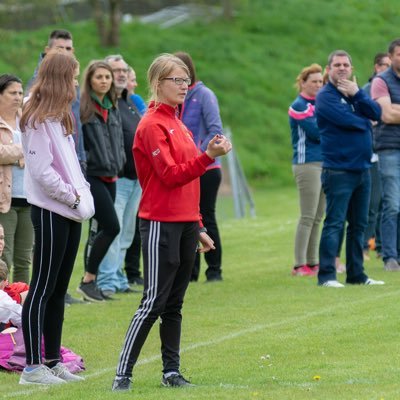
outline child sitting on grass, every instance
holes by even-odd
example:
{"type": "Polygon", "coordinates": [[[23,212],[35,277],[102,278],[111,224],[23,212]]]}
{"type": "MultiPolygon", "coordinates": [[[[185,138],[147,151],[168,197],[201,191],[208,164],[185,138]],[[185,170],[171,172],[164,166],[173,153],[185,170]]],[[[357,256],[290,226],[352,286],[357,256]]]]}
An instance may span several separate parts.
{"type": "MultiPolygon", "coordinates": [[[[25,366],[25,350],[22,332],[20,328],[21,324],[22,303],[24,302],[29,285],[19,282],[12,284],[8,284],[8,270],[4,261],[0,260],[0,367],[10,371],[21,372],[25,366]]],[[[61,361],[73,375],[84,370],[84,366],[83,359],[65,347],[61,347],[61,361]]]]}
{"type": "Polygon", "coordinates": [[[4,261],[0,259],[0,331],[4,329],[8,325],[12,324],[13,326],[20,327],[21,325],[21,316],[22,308],[21,304],[23,300],[23,295],[17,293],[13,291],[15,297],[19,297],[20,301],[17,301],[10,296],[5,290],[6,288],[10,286],[7,279],[8,273],[7,265],[4,261]]]}

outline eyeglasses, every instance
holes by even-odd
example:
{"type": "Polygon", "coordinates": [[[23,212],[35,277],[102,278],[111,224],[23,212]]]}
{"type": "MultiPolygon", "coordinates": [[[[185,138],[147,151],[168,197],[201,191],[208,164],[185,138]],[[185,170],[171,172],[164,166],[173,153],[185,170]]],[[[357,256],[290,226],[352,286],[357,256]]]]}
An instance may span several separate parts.
{"type": "Polygon", "coordinates": [[[115,73],[123,73],[127,74],[129,70],[125,68],[126,69],[122,68],[118,68],[111,70],[115,73]]]}
{"type": "Polygon", "coordinates": [[[184,83],[186,83],[189,87],[191,83],[191,79],[189,78],[170,77],[169,77],[161,79],[164,80],[173,80],[176,85],[180,86],[184,83]]]}
{"type": "Polygon", "coordinates": [[[387,67],[387,68],[391,66],[389,63],[386,63],[382,62],[377,64],[380,66],[384,66],[387,67]]]}

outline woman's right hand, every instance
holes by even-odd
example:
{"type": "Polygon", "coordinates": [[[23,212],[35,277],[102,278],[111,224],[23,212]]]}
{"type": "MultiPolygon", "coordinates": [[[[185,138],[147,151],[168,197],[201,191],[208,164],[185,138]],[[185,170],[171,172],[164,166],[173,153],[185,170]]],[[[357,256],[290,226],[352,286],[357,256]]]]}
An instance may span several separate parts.
{"type": "Polygon", "coordinates": [[[206,153],[209,157],[214,159],[215,158],[226,154],[232,149],[232,145],[230,141],[223,135],[216,134],[213,138],[212,138],[208,144],[206,151],[206,153]]]}
{"type": "Polygon", "coordinates": [[[199,241],[201,244],[197,251],[200,253],[204,253],[215,249],[214,242],[206,232],[200,232],[199,237],[199,241]]]}

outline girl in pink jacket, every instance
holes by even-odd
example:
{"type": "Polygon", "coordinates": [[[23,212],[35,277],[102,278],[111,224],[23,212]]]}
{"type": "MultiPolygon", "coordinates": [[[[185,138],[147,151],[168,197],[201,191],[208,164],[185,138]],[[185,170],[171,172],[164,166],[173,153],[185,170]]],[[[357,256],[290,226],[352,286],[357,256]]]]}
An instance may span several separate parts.
{"type": "Polygon", "coordinates": [[[23,109],[21,120],[22,142],[26,166],[25,182],[28,201],[32,206],[31,216],[35,233],[35,244],[30,288],[22,310],[22,326],[26,352],[26,365],[20,379],[20,384],[58,384],[84,379],[70,373],[61,360],[60,352],[64,310],[64,299],[70,279],[81,236],[81,221],[90,218],[94,212],[93,202],[88,185],[82,174],[72,137],[73,123],[71,116],[71,106],[75,96],[74,78],[78,75],[79,65],[74,57],[61,50],[56,50],[47,54],[40,66],[37,78],[23,109]],[[42,334],[44,341],[44,357],[42,357],[42,334]]]}

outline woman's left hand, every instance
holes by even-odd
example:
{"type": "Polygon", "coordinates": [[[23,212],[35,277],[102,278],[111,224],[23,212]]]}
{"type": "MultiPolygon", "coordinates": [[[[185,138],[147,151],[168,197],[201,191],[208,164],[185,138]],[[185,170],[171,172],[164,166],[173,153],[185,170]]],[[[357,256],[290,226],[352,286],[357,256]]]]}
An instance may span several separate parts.
{"type": "Polygon", "coordinates": [[[211,158],[215,158],[226,154],[232,149],[232,145],[230,141],[223,135],[216,134],[213,138],[212,138],[208,144],[206,151],[207,155],[211,158]]]}
{"type": "Polygon", "coordinates": [[[199,240],[201,244],[197,251],[200,253],[204,253],[215,249],[214,242],[209,236],[206,232],[201,232],[199,235],[199,240]]]}

